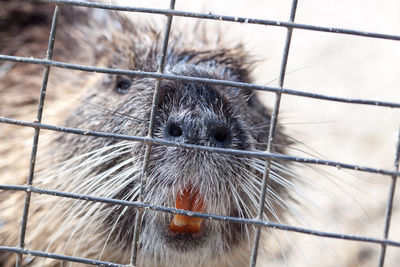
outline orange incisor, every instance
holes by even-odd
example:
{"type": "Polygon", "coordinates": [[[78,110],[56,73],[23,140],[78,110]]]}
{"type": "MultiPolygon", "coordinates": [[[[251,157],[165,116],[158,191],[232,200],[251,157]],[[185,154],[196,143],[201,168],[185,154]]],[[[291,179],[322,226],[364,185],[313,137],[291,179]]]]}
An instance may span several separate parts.
{"type": "MultiPolygon", "coordinates": [[[[204,206],[203,199],[199,196],[198,192],[191,187],[187,187],[182,192],[178,192],[175,203],[175,208],[189,211],[200,212],[204,212],[204,206]]],[[[169,227],[172,232],[179,233],[190,233],[192,234],[200,232],[201,224],[203,220],[202,218],[192,217],[187,216],[183,215],[175,214],[171,222],[169,227]]]]}

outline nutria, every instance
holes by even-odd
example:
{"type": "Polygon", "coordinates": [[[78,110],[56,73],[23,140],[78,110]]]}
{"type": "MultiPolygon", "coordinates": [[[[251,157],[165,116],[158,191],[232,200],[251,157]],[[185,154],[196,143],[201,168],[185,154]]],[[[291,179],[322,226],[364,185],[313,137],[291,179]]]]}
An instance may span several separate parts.
{"type": "MultiPolygon", "coordinates": [[[[264,165],[263,160],[153,144],[146,172],[144,202],[158,205],[214,214],[251,218],[256,216],[264,165]]],[[[271,113],[262,104],[254,90],[164,79],[161,84],[153,137],[171,141],[206,146],[244,150],[266,150],[271,113]]],[[[76,193],[133,201],[138,200],[140,178],[145,148],[143,143],[61,133],[42,134],[34,186],[76,193]]],[[[156,79],[131,76],[85,73],[52,68],[45,108],[44,121],[75,128],[136,136],[147,136],[153,95],[156,84],[156,79]],[[46,117],[46,110],[55,116],[46,117]]],[[[128,264],[130,256],[136,208],[88,202],[34,194],[28,218],[26,248],[128,264]]],[[[162,30],[152,27],[150,23],[134,23],[115,11],[62,6],[56,37],[54,59],[81,64],[131,70],[157,72],[162,40],[162,30]]],[[[235,223],[193,218],[148,210],[143,215],[139,243],[138,266],[246,266],[250,258],[250,244],[255,232],[254,227],[235,223]]],[[[226,45],[221,38],[213,42],[207,35],[173,28],[166,57],[165,73],[180,75],[252,83],[251,70],[254,63],[241,44],[226,45]]],[[[1,54],[44,58],[53,9],[52,5],[11,1],[4,1],[0,15],[1,54]]],[[[4,69],[0,85],[0,116],[33,121],[43,66],[2,62],[4,69]]],[[[28,160],[30,142],[20,142],[25,136],[29,141],[33,130],[2,124],[0,150],[7,159],[1,165],[0,184],[25,184],[28,160]]],[[[19,224],[25,194],[8,191],[0,191],[0,245],[18,246],[19,224]]],[[[282,202],[288,198],[284,184],[289,183],[291,172],[279,162],[273,162],[264,218],[277,221],[283,214],[282,202]]],[[[284,148],[289,142],[278,125],[273,152],[284,153],[284,148]]],[[[26,257],[28,261],[39,266],[53,266],[60,262],[56,260],[26,257]]],[[[0,251],[0,262],[5,266],[13,266],[16,256],[0,251]]]]}

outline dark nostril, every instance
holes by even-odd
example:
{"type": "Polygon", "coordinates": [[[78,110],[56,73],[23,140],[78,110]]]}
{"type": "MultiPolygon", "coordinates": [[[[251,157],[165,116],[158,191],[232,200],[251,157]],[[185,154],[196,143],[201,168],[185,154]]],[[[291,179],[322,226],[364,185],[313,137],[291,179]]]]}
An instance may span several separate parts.
{"type": "Polygon", "coordinates": [[[169,125],[169,127],[168,132],[170,136],[174,137],[178,137],[182,136],[183,133],[181,127],[176,124],[173,124],[169,125]]]}
{"type": "Polygon", "coordinates": [[[214,135],[215,140],[219,142],[223,142],[226,141],[227,137],[227,133],[226,129],[217,129],[217,130],[214,135]]]}
{"type": "Polygon", "coordinates": [[[217,127],[215,131],[213,136],[215,140],[216,141],[220,143],[225,143],[229,141],[230,137],[230,133],[228,128],[226,127],[217,127]]]}

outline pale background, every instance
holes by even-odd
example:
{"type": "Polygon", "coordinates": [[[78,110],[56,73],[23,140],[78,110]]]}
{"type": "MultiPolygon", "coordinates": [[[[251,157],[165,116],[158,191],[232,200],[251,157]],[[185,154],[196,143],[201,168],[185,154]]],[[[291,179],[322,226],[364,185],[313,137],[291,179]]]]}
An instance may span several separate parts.
{"type": "MultiPolygon", "coordinates": [[[[335,96],[396,102],[400,103],[400,42],[345,35],[299,30],[294,30],[286,78],[284,87],[335,96]]],[[[288,134],[301,142],[289,154],[321,158],[379,168],[393,169],[397,132],[400,125],[400,109],[396,109],[338,103],[284,95],[282,99],[280,119],[288,134]]],[[[300,166],[298,170],[300,179],[306,182],[300,185],[304,198],[299,198],[299,205],[293,205],[297,216],[288,216],[287,224],[333,232],[381,238],[383,234],[384,215],[390,177],[330,168],[300,166]]],[[[377,266],[380,245],[322,238],[298,234],[276,232],[280,244],[273,239],[265,248],[265,255],[257,266],[377,266]]],[[[379,0],[299,0],[295,22],[301,23],[400,35],[400,0],[379,0]]],[[[286,28],[243,24],[206,22],[212,36],[218,27],[231,42],[241,41],[255,58],[259,59],[254,75],[257,84],[277,85],[277,80],[286,32],[286,28]]],[[[178,0],[175,9],[226,15],[287,21],[289,17],[291,0],[270,0],[188,1],[178,0]]],[[[400,241],[400,216],[399,209],[400,193],[397,189],[389,239],[400,241]]],[[[400,248],[388,248],[385,266],[400,266],[400,248]]],[[[139,6],[149,6],[157,8],[168,8],[168,1],[121,1],[125,4],[130,3],[139,6]]],[[[174,18],[175,26],[193,23],[196,19],[174,18]]],[[[273,94],[264,93],[265,104],[271,106],[273,94]]],[[[153,14],[152,20],[158,20],[153,14]]]]}

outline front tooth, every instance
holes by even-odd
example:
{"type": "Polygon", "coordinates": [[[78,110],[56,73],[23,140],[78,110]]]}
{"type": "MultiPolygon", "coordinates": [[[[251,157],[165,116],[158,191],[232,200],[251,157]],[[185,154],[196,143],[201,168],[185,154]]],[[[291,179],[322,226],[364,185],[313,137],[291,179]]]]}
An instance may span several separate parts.
{"type": "Polygon", "coordinates": [[[173,219],[170,224],[170,227],[169,227],[172,232],[178,232],[180,233],[185,232],[187,224],[189,223],[188,218],[189,217],[177,214],[175,215],[174,215],[173,219]]]}
{"type": "Polygon", "coordinates": [[[188,223],[185,228],[186,232],[192,233],[196,233],[200,232],[200,227],[203,219],[202,218],[190,217],[188,221],[188,223]]]}
{"type": "Polygon", "coordinates": [[[176,214],[175,216],[174,214],[173,223],[176,224],[174,225],[179,227],[183,226],[186,226],[189,222],[189,217],[182,215],[176,214]]]}
{"type": "MultiPolygon", "coordinates": [[[[176,198],[175,204],[175,208],[189,211],[204,212],[204,206],[203,199],[199,198],[198,192],[191,192],[191,188],[185,188],[176,198]]],[[[200,232],[200,227],[202,222],[202,218],[191,217],[183,215],[175,214],[170,224],[170,230],[173,232],[181,233],[185,232],[190,233],[196,233],[200,232]]]]}

